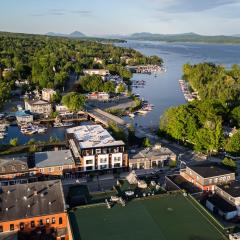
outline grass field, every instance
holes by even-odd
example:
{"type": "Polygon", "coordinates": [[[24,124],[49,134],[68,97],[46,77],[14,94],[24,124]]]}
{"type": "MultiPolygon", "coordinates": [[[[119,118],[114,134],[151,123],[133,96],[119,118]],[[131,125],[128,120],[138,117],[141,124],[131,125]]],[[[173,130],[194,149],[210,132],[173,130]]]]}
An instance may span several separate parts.
{"type": "Polygon", "coordinates": [[[69,213],[72,228],[75,240],[159,240],[220,240],[224,239],[223,235],[210,223],[208,219],[203,216],[186,198],[181,195],[177,195],[173,196],[162,196],[157,198],[141,199],[132,201],[125,207],[117,205],[111,209],[107,209],[106,206],[92,206],[83,208],[81,207],[77,208],[69,213]]]}

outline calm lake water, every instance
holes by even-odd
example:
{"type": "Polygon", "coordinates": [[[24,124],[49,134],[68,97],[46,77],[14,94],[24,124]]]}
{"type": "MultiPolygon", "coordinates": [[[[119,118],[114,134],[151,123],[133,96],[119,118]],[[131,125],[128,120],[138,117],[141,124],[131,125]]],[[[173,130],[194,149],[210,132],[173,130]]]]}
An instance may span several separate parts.
{"type": "Polygon", "coordinates": [[[134,48],[146,55],[157,55],[163,58],[168,72],[159,74],[155,77],[152,75],[135,74],[133,79],[141,79],[146,80],[146,84],[144,88],[133,89],[133,93],[138,93],[143,98],[155,105],[154,110],[145,116],[136,116],[133,122],[146,127],[158,126],[160,117],[164,110],[171,106],[174,106],[185,103],[185,100],[179,86],[178,80],[181,79],[182,73],[182,68],[183,64],[188,63],[192,64],[205,61],[206,62],[212,62],[230,67],[233,64],[240,64],[240,45],[231,45],[209,44],[174,43],[153,42],[141,41],[129,41],[118,46],[134,48]]]}
{"type": "MultiPolygon", "coordinates": [[[[240,64],[240,45],[201,44],[181,43],[168,43],[158,42],[136,41],[129,41],[126,43],[116,44],[119,46],[133,48],[147,55],[157,55],[163,58],[167,69],[167,73],[162,73],[154,77],[154,75],[134,74],[133,79],[146,80],[146,84],[144,88],[133,89],[133,93],[138,93],[144,99],[155,105],[154,110],[145,116],[136,116],[133,122],[146,127],[154,127],[158,126],[160,117],[164,110],[171,106],[176,106],[185,103],[185,100],[181,91],[180,90],[178,81],[182,75],[182,65],[186,63],[211,62],[224,65],[229,67],[233,64],[240,64]]],[[[37,134],[30,136],[26,136],[22,134],[17,127],[9,127],[8,136],[3,140],[0,143],[8,143],[11,138],[18,137],[20,144],[24,144],[32,138],[36,140],[48,140],[50,136],[57,137],[60,139],[64,139],[65,128],[50,128],[46,134],[37,134]]],[[[129,121],[133,120],[127,119],[129,121]]]]}

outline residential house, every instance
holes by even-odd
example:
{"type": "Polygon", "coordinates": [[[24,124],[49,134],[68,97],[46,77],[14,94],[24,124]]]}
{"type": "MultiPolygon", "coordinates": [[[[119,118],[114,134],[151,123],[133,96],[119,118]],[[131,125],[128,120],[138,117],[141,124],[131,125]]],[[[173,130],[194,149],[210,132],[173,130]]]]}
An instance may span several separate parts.
{"type": "Polygon", "coordinates": [[[50,115],[52,112],[52,105],[48,101],[42,100],[36,99],[38,100],[26,100],[25,103],[25,109],[28,110],[32,113],[40,114],[45,116],[46,117],[50,116],[50,115]]]}
{"type": "Polygon", "coordinates": [[[1,235],[7,232],[13,232],[17,231],[24,232],[31,234],[34,230],[43,233],[50,233],[54,232],[55,239],[63,240],[68,238],[67,225],[68,221],[62,187],[60,180],[56,180],[52,181],[36,182],[32,183],[6,186],[2,186],[0,190],[0,207],[1,211],[0,218],[0,239],[2,239],[1,235]]]}
{"type": "Polygon", "coordinates": [[[106,75],[110,74],[109,70],[103,69],[87,69],[83,70],[83,73],[86,75],[99,75],[104,79],[106,75]]]}
{"type": "Polygon", "coordinates": [[[67,137],[69,144],[69,146],[73,153],[77,167],[79,172],[98,170],[126,169],[128,166],[128,155],[125,151],[125,144],[122,140],[116,141],[109,133],[109,132],[100,125],[86,125],[67,129],[67,137]]]}
{"type": "Polygon", "coordinates": [[[109,100],[110,96],[108,93],[102,92],[93,92],[88,94],[87,95],[87,99],[90,100],[97,100],[101,101],[105,100],[109,100]]]}
{"type": "Polygon", "coordinates": [[[22,110],[17,112],[16,111],[15,115],[18,123],[29,123],[33,122],[33,115],[29,112],[31,111],[22,110]]]}
{"type": "Polygon", "coordinates": [[[56,91],[52,89],[48,88],[44,88],[42,91],[42,100],[44,100],[49,102],[53,99],[52,98],[56,93],[56,91]]]}

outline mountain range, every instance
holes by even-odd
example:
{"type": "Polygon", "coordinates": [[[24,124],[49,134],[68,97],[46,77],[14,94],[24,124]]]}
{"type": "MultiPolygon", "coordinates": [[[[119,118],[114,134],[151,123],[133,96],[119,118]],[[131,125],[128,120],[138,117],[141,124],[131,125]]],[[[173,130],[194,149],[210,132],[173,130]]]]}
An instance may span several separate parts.
{"type": "Polygon", "coordinates": [[[231,43],[240,44],[240,34],[236,34],[231,36],[223,35],[210,36],[197,34],[192,32],[187,33],[175,34],[164,34],[145,32],[135,33],[127,35],[121,35],[117,34],[113,35],[102,35],[88,36],[79,31],[75,31],[73,32],[68,34],[64,33],[61,33],[49,32],[44,35],[53,36],[57,36],[73,38],[101,38],[110,39],[131,40],[135,40],[154,41],[175,42],[179,42],[212,43],[222,43],[222,44],[226,43],[231,43]]]}
{"type": "Polygon", "coordinates": [[[49,32],[44,35],[51,36],[56,36],[65,37],[78,38],[82,38],[87,37],[86,35],[81,32],[77,31],[75,31],[73,32],[68,34],[64,33],[61,33],[49,32]]]}

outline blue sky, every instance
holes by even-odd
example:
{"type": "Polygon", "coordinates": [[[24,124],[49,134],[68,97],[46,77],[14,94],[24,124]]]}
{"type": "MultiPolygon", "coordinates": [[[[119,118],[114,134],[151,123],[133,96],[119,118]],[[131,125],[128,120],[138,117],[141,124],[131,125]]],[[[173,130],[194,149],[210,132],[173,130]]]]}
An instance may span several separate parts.
{"type": "Polygon", "coordinates": [[[1,11],[0,16],[0,30],[4,31],[34,33],[59,32],[68,33],[77,30],[90,35],[99,34],[127,34],[137,32],[170,33],[197,32],[196,33],[213,35],[216,34],[240,34],[240,0],[0,0],[1,11]]]}

